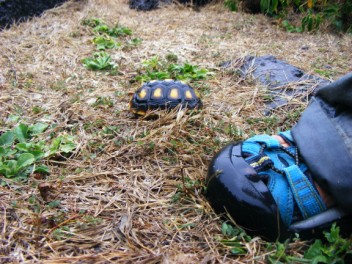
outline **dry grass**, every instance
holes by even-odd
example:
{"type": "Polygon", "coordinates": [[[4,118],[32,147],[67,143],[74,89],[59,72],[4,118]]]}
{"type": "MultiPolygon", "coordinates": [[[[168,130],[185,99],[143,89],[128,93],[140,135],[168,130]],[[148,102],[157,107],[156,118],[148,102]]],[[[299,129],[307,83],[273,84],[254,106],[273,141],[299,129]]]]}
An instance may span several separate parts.
{"type": "MultiPolygon", "coordinates": [[[[264,263],[266,256],[273,252],[266,250],[266,242],[258,238],[248,241],[239,239],[248,254],[237,256],[230,255],[227,247],[220,243],[222,218],[214,214],[203,195],[207,165],[216,151],[229,141],[245,138],[255,133],[264,132],[270,133],[291,127],[306,104],[293,100],[288,106],[278,109],[271,118],[263,116],[264,101],[263,88],[249,80],[242,80],[234,73],[245,55],[273,55],[301,68],[310,74],[318,70],[334,79],[352,70],[350,57],[352,53],[352,37],[321,34],[292,34],[284,32],[274,23],[263,16],[229,12],[219,4],[210,5],[197,12],[190,8],[179,6],[171,6],[148,12],[138,12],[129,9],[126,0],[69,1],[59,8],[48,11],[42,16],[0,32],[0,123],[2,132],[12,127],[6,120],[10,114],[21,116],[22,122],[33,124],[39,121],[58,124],[49,133],[68,133],[76,136],[78,148],[69,158],[46,161],[52,173],[43,179],[32,175],[26,183],[13,183],[1,189],[1,230],[0,257],[2,262],[85,263],[264,263]],[[139,87],[138,83],[131,82],[143,60],[156,56],[162,58],[171,53],[177,55],[180,63],[189,62],[214,71],[215,77],[194,84],[202,93],[205,107],[202,111],[186,114],[176,110],[157,119],[136,119],[127,109],[129,94],[139,87]],[[118,23],[131,29],[134,37],[140,37],[143,41],[136,49],[117,49],[108,51],[119,66],[117,74],[89,71],[82,66],[81,60],[94,52],[92,29],[81,24],[82,19],[97,17],[112,25],[118,23]],[[113,106],[92,104],[99,96],[112,99],[113,106]],[[227,69],[219,68],[220,63],[230,60],[238,61],[227,69]],[[58,207],[47,206],[52,201],[61,201],[58,207]],[[115,130],[108,132],[103,128],[115,125],[115,130]],[[47,192],[39,193],[45,184],[47,192]]],[[[289,245],[289,252],[300,257],[304,243],[296,242],[289,245]]]]}

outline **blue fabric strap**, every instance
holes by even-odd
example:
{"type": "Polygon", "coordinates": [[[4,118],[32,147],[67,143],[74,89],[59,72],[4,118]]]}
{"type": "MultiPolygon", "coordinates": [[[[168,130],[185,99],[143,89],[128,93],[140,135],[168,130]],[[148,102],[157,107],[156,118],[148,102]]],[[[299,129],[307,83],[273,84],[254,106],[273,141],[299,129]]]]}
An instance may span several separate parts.
{"type": "Polygon", "coordinates": [[[268,135],[258,135],[246,140],[246,142],[261,143],[266,145],[268,149],[269,148],[280,148],[281,146],[279,142],[274,138],[268,135]]]}
{"type": "Polygon", "coordinates": [[[291,146],[283,150],[278,140],[268,135],[261,135],[255,136],[242,143],[242,151],[251,155],[245,159],[257,172],[258,175],[268,178],[268,188],[277,204],[282,220],[286,225],[290,225],[292,221],[294,212],[294,204],[296,203],[304,219],[317,214],[327,209],[326,208],[321,198],[308,178],[304,173],[308,170],[304,163],[296,164],[295,154],[297,150],[290,131],[286,131],[279,134],[289,142],[291,146]]]}
{"type": "Polygon", "coordinates": [[[292,221],[293,216],[294,212],[294,200],[292,192],[285,176],[271,170],[271,177],[269,178],[268,187],[278,207],[280,215],[283,221],[286,225],[290,225],[292,221]]]}
{"type": "Polygon", "coordinates": [[[326,207],[317,191],[315,189],[312,184],[307,177],[303,174],[301,170],[297,165],[295,165],[282,169],[284,171],[292,192],[296,202],[302,214],[303,218],[307,218],[322,212],[326,210],[326,207]]]}

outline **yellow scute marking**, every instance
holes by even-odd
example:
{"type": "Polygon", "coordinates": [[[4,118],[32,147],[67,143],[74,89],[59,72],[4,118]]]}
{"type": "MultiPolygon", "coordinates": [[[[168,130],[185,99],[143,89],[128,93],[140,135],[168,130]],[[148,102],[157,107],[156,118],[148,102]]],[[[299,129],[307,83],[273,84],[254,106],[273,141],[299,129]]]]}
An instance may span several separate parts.
{"type": "Polygon", "coordinates": [[[185,97],[188,99],[192,99],[193,98],[192,94],[188,89],[185,93],[185,97]]]}
{"type": "Polygon", "coordinates": [[[162,90],[159,86],[159,88],[156,88],[153,93],[153,97],[158,98],[162,97],[162,90]]]}
{"type": "Polygon", "coordinates": [[[142,89],[139,93],[140,94],[138,94],[141,99],[144,99],[147,93],[146,89],[142,89]]]}
{"type": "Polygon", "coordinates": [[[178,89],[177,88],[173,88],[172,90],[171,88],[170,94],[170,98],[175,99],[177,99],[179,96],[178,89]]]}

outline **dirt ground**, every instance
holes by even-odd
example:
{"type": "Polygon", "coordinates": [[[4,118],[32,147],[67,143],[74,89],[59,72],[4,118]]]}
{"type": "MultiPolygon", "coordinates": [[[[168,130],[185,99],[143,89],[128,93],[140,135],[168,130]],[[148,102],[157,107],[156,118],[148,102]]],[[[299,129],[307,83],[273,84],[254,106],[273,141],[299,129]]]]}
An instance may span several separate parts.
{"type": "MultiPolygon", "coordinates": [[[[277,109],[272,116],[263,116],[266,96],[266,90],[253,80],[242,80],[237,71],[245,56],[273,55],[309,73],[332,80],[352,71],[352,36],[319,32],[308,34],[287,33],[279,27],[280,21],[261,16],[229,11],[220,3],[209,5],[199,10],[179,5],[170,5],[148,12],[138,12],[129,8],[126,0],[88,0],[84,1],[70,1],[31,20],[0,32],[0,131],[4,132],[15,127],[10,117],[16,116],[18,121],[29,125],[41,122],[53,125],[41,137],[46,140],[59,135],[74,135],[76,147],[70,155],[46,159],[45,163],[52,173],[46,176],[31,174],[25,182],[17,182],[7,178],[0,191],[1,228],[0,261],[4,263],[34,262],[51,263],[265,263],[268,256],[275,253],[275,245],[256,237],[238,236],[234,243],[244,251],[240,254],[231,254],[231,246],[225,243],[221,228],[224,219],[214,213],[204,197],[204,183],[209,162],[216,152],[228,142],[246,138],[256,133],[274,133],[292,126],[307,103],[293,100],[288,106],[277,109]],[[169,55],[177,55],[177,64],[188,63],[213,71],[214,75],[190,83],[202,96],[204,109],[188,114],[175,111],[154,119],[135,118],[128,110],[129,96],[142,84],[133,80],[139,73],[144,61],[156,56],[162,61],[169,55]],[[98,18],[112,26],[118,24],[132,29],[132,37],[143,40],[137,46],[107,50],[117,67],[116,71],[91,71],[82,66],[82,59],[91,56],[95,51],[93,29],[81,22],[92,18],[98,18]],[[229,68],[219,67],[225,61],[233,61],[229,68]]],[[[302,258],[306,242],[295,241],[287,245],[287,253],[302,258]]]]}

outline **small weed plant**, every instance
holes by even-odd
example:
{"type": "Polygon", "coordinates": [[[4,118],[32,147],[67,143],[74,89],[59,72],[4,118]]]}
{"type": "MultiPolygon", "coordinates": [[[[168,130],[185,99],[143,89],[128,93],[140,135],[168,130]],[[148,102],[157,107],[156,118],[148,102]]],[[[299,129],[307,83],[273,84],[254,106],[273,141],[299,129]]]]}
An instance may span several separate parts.
{"type": "Polygon", "coordinates": [[[344,260],[348,254],[351,262],[352,258],[352,240],[343,238],[340,235],[340,228],[334,224],[331,228],[330,232],[325,232],[324,234],[326,239],[326,243],[324,243],[320,240],[316,240],[310,247],[305,254],[304,257],[310,261],[310,263],[345,263],[344,260]]]}
{"type": "Polygon", "coordinates": [[[88,26],[92,27],[94,32],[100,34],[104,34],[108,35],[112,37],[120,37],[132,35],[132,30],[126,27],[121,26],[117,24],[113,27],[111,27],[105,23],[102,19],[98,18],[89,18],[82,21],[82,24],[88,26]]]}
{"type": "Polygon", "coordinates": [[[252,238],[246,234],[245,231],[239,228],[225,222],[222,225],[222,233],[223,237],[219,241],[226,247],[230,249],[231,254],[238,255],[243,255],[247,253],[247,250],[244,242],[249,242],[252,238]]]}
{"type": "Polygon", "coordinates": [[[182,180],[182,184],[178,184],[177,187],[177,191],[173,196],[171,200],[172,203],[176,203],[180,201],[182,199],[180,198],[186,197],[192,195],[190,194],[196,192],[198,193],[203,191],[204,189],[204,187],[202,183],[198,180],[194,180],[188,177],[184,177],[183,175],[182,180]]]}
{"type": "Polygon", "coordinates": [[[351,239],[342,238],[340,235],[340,229],[333,223],[329,232],[324,233],[326,241],[323,241],[319,239],[315,240],[313,244],[311,244],[305,253],[303,258],[301,257],[292,256],[289,254],[287,249],[289,248],[288,240],[283,243],[277,242],[274,244],[267,244],[267,251],[272,251],[273,253],[267,256],[268,263],[301,263],[320,264],[339,263],[343,264],[348,257],[351,261],[352,255],[352,243],[351,239]]]}
{"type": "Polygon", "coordinates": [[[93,28],[93,32],[95,36],[92,41],[95,47],[98,52],[94,52],[93,56],[82,59],[83,66],[88,69],[93,71],[108,70],[113,70],[117,68],[116,64],[111,60],[111,55],[106,51],[108,50],[120,48],[123,49],[129,49],[137,47],[141,43],[142,39],[138,38],[127,39],[125,38],[132,35],[132,30],[126,27],[121,26],[117,24],[113,27],[111,27],[100,19],[98,18],[89,18],[82,21],[82,25],[88,26],[93,28]],[[124,38],[124,41],[120,40],[120,38],[124,38]]]}
{"type": "Polygon", "coordinates": [[[83,59],[82,62],[85,68],[96,71],[101,70],[111,70],[116,68],[117,67],[115,63],[111,61],[111,56],[107,53],[103,51],[99,51],[101,52],[95,52],[93,55],[93,57],[88,57],[83,59]]]}
{"type": "Polygon", "coordinates": [[[109,97],[99,96],[93,104],[92,106],[95,107],[101,107],[106,108],[104,107],[108,108],[113,106],[114,104],[111,98],[112,97],[109,97]]]}
{"type": "MultiPolygon", "coordinates": [[[[49,174],[49,168],[43,164],[43,159],[62,153],[69,153],[75,149],[74,137],[67,135],[62,135],[55,138],[50,143],[40,140],[38,136],[46,130],[49,125],[44,123],[36,123],[36,124],[29,126],[25,124],[19,124],[11,130],[4,132],[0,137],[0,176],[17,181],[26,180],[30,174],[34,173],[49,174]]],[[[6,180],[0,178],[2,185],[6,185],[6,180]]]]}
{"type": "MultiPolygon", "coordinates": [[[[292,256],[290,249],[290,239],[284,242],[266,243],[266,252],[272,252],[266,256],[267,263],[303,263],[318,264],[339,263],[344,264],[347,259],[352,260],[352,243],[351,239],[342,238],[340,235],[340,228],[333,224],[329,232],[324,233],[326,241],[324,242],[319,239],[315,240],[313,244],[310,245],[304,254],[304,257],[292,256]]],[[[251,242],[251,237],[247,235],[243,230],[228,223],[224,222],[222,225],[222,236],[219,241],[227,248],[229,248],[230,252],[235,255],[239,255],[246,254],[246,250],[245,243],[251,242]]]]}
{"type": "Polygon", "coordinates": [[[172,63],[176,60],[173,58],[172,62],[168,60],[160,60],[160,58],[156,56],[142,62],[142,67],[143,68],[139,69],[140,74],[134,80],[144,83],[152,80],[173,79],[185,81],[197,81],[206,79],[209,76],[213,75],[214,73],[208,70],[188,63],[180,64],[172,63]]]}
{"type": "Polygon", "coordinates": [[[93,43],[96,45],[96,49],[100,51],[104,51],[102,50],[117,48],[122,46],[122,43],[120,42],[115,41],[115,40],[108,36],[98,36],[93,39],[93,43]]]}

